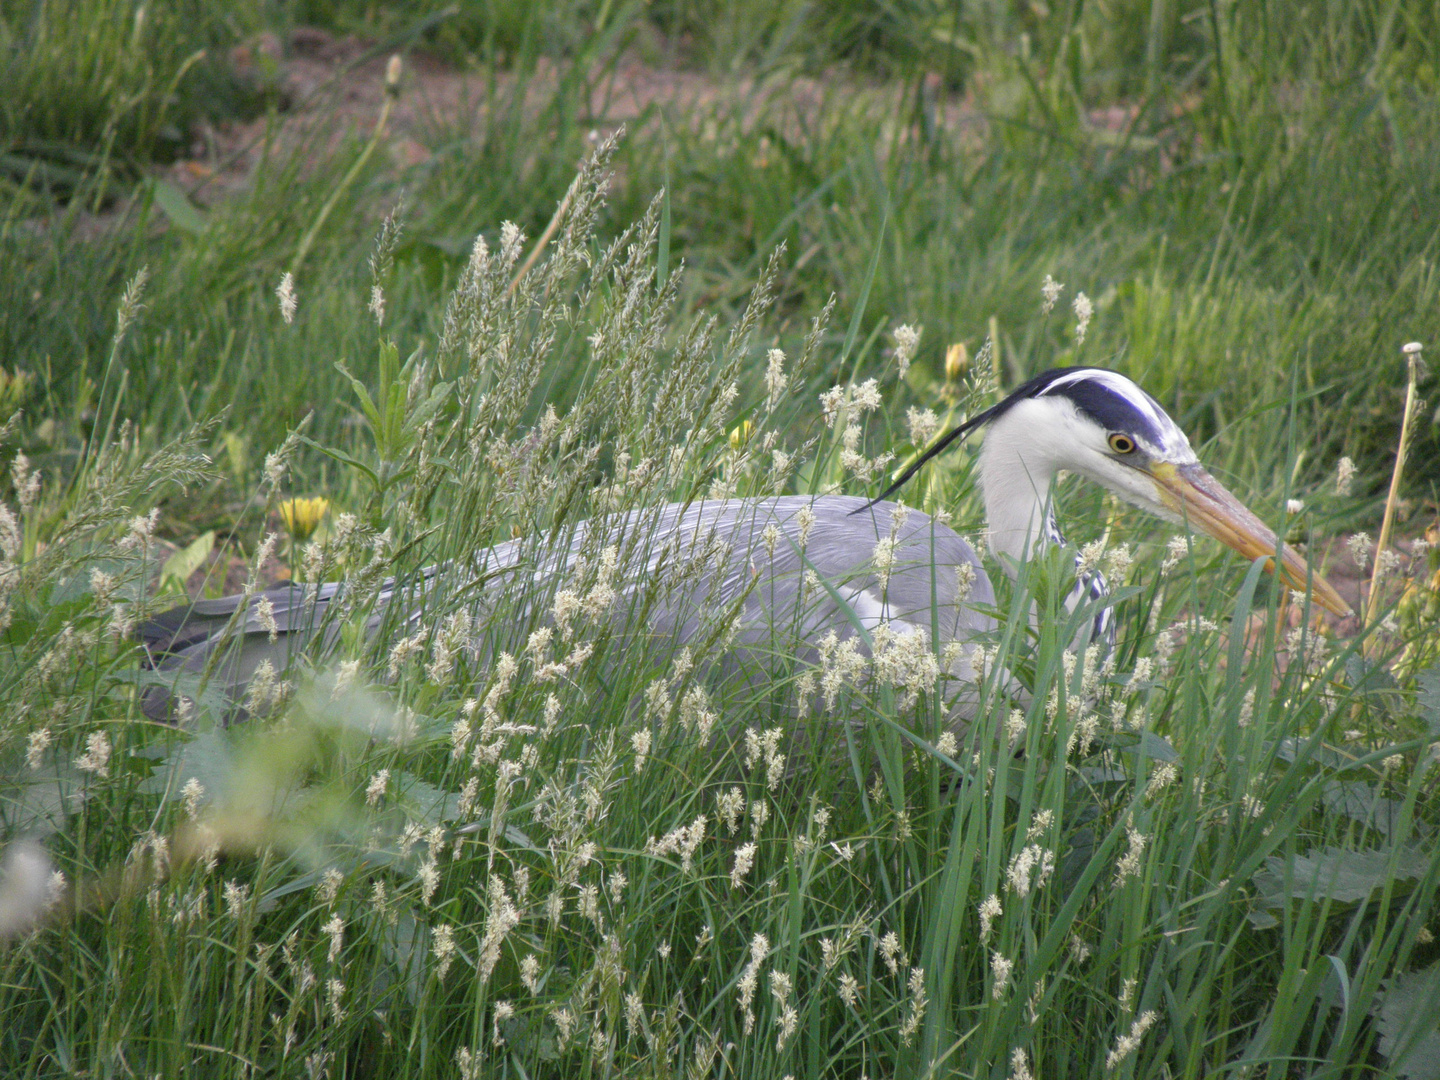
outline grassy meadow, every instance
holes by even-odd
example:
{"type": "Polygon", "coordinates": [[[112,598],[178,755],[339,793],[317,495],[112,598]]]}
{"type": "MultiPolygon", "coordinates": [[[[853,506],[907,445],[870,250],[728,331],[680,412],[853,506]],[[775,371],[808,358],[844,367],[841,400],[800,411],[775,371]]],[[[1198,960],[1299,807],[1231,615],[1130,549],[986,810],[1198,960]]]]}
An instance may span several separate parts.
{"type": "MultiPolygon", "coordinates": [[[[453,6],[0,0],[0,790],[0,1077],[180,1077],[1440,1077],[1440,573],[1436,391],[1423,363],[1440,349],[1440,15],[1428,0],[1055,0],[1031,3],[490,0],[453,6]],[[898,659],[885,639],[830,643],[811,666],[779,631],[762,680],[725,679],[726,608],[689,644],[634,632],[668,584],[628,590],[601,549],[561,582],[538,575],[435,597],[418,627],[374,606],[379,582],[510,540],[536,562],[591,517],[704,498],[832,491],[872,495],[946,423],[1046,368],[1076,362],[1126,371],[1173,413],[1212,472],[1327,569],[1377,592],[1354,619],[1328,623],[1213,541],[1170,545],[1173,532],[1091,487],[1062,484],[1060,517],[1076,546],[1101,541],[1121,627],[1115,652],[1071,654],[1073,552],[1053,551],[1003,579],[973,727],[951,730],[938,652],[898,659]],[[177,724],[148,719],[137,625],[189,597],[255,589],[281,579],[352,582],[329,647],[250,687],[244,724],[203,676],[177,724]],[[317,33],[349,50],[317,86],[286,81],[317,33]],[[464,77],[463,107],[440,107],[439,77],[464,77]],[[1034,703],[1007,699],[997,672],[1021,672],[1034,703]],[[638,72],[671,88],[625,106],[638,72]],[[1052,311],[1041,308],[1046,276],[1065,285],[1052,311]]],[[[979,537],[972,445],[944,456],[904,497],[979,537]]]]}

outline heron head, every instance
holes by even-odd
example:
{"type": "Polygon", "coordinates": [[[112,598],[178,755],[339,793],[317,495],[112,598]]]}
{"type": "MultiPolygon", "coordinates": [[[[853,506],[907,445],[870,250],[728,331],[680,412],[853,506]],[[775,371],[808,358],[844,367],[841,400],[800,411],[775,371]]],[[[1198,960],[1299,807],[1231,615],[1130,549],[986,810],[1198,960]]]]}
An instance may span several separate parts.
{"type": "Polygon", "coordinates": [[[997,406],[991,424],[1013,429],[1018,422],[1030,431],[1031,444],[1048,456],[1050,465],[1084,475],[1148,512],[1205,533],[1250,559],[1264,557],[1290,587],[1304,592],[1308,585],[1317,603],[1339,616],[1349,614],[1349,608],[1332,586],[1319,575],[1310,578],[1304,560],[1206,470],[1198,460],[1185,434],[1152,397],[1124,375],[1095,367],[1052,370],[1032,380],[997,406]]]}

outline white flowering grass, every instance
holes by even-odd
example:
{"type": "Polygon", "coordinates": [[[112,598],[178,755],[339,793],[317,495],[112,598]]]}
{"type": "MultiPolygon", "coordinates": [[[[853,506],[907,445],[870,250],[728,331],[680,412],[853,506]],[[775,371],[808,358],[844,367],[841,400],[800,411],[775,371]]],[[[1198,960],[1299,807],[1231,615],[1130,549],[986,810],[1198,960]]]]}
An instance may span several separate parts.
{"type": "MultiPolygon", "coordinates": [[[[1067,651],[1085,612],[1066,613],[1075,553],[1051,552],[1001,591],[1001,629],[986,645],[977,724],[949,725],[935,643],[890,629],[815,642],[812,665],[780,626],[762,679],[725,678],[726,610],[685,644],[632,632],[664,594],[633,589],[623,570],[654,538],[596,539],[564,576],[477,577],[476,591],[433,600],[419,625],[387,615],[372,641],[358,631],[380,578],[513,540],[529,568],[585,519],[723,491],[746,495],[883,482],[884,424],[911,404],[892,378],[817,378],[833,346],[822,317],[780,358],[766,341],[770,270],[741,313],[716,325],[676,314],[681,276],[654,269],[664,216],[658,202],[614,241],[603,230],[604,161],[587,166],[543,255],[516,281],[529,241],[517,227],[471,249],[430,354],[384,339],[375,385],[356,378],[355,503],[328,541],[353,581],[327,655],[252,684],[252,720],[226,730],[213,723],[224,707],[196,686],[195,725],[181,731],[144,720],[135,693],[150,681],[113,625],[118,603],[144,610],[143,574],[160,490],[209,475],[192,438],[145,457],[125,437],[99,443],[44,549],[29,539],[53,489],[21,483],[3,572],[11,665],[2,673],[5,837],[42,835],[54,873],[17,880],[27,929],[0,943],[0,1060],[39,1074],[64,1053],[77,1070],[100,1073],[122,1058],[137,1075],[256,1069],[278,1075],[695,1075],[816,1076],[959,1074],[1201,1076],[1229,1066],[1369,1061],[1380,1044],[1369,1018],[1395,979],[1425,969],[1437,917],[1432,716],[1383,686],[1355,685],[1353,645],[1336,640],[1308,666],[1274,661],[1287,627],[1259,598],[1259,572],[1228,561],[1202,592],[1192,577],[1209,548],[1093,546],[1120,595],[1121,645],[1111,657],[1067,651]],[[566,348],[579,367],[567,400],[545,403],[549,359],[566,348]],[[1327,874],[1343,873],[1364,896],[1326,895],[1327,874]],[[1007,671],[1029,684],[1029,702],[998,692],[1007,671]],[[1341,971],[1349,994],[1339,1010],[1325,973],[1341,971]]],[[[931,493],[974,526],[965,455],[957,452],[931,493]]],[[[307,451],[297,439],[272,458],[269,496],[307,451]]],[[[724,566],[725,552],[709,551],[676,578],[724,566]]]]}

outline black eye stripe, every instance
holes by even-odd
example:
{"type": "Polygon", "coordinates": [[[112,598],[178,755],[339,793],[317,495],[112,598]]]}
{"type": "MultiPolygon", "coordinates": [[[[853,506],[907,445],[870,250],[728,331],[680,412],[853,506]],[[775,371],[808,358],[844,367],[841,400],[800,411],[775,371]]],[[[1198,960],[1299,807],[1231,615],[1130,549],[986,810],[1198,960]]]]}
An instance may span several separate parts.
{"type": "Polygon", "coordinates": [[[1150,419],[1134,405],[1102,384],[1091,382],[1080,382],[1060,389],[1059,393],[1072,401],[1080,411],[1105,428],[1112,431],[1133,431],[1145,436],[1153,443],[1162,442],[1160,433],[1150,419]]]}
{"type": "MultiPolygon", "coordinates": [[[[1164,432],[1157,428],[1150,409],[1142,409],[1104,381],[1105,376],[1122,378],[1102,369],[1075,367],[1052,369],[1032,379],[985,413],[972,418],[976,424],[999,418],[1019,401],[1050,396],[1066,398],[1083,414],[1107,431],[1136,433],[1155,445],[1165,445],[1164,432]]],[[[1155,411],[1164,412],[1140,388],[1123,380],[1155,411]]]]}

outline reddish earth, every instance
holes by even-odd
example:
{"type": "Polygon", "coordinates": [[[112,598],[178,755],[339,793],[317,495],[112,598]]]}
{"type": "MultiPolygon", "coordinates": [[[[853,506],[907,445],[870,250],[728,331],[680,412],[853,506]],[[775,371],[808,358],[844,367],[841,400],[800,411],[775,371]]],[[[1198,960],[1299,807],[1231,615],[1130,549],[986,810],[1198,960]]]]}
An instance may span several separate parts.
{"type": "MultiPolygon", "coordinates": [[[[387,56],[376,55],[356,37],[338,38],[315,28],[293,30],[285,42],[268,33],[232,50],[230,61],[240,76],[277,94],[282,104],[277,117],[208,126],[196,132],[191,157],[172,166],[167,175],[199,202],[210,203],[242,189],[261,162],[298,151],[319,156],[339,146],[347,135],[372,132],[384,102],[387,56]]],[[[780,102],[789,117],[818,117],[825,99],[825,87],[817,80],[788,75],[767,79],[739,76],[723,82],[699,71],[653,66],[627,55],[594,76],[583,122],[592,124],[599,134],[639,120],[660,105],[673,115],[698,117],[730,105],[744,120],[773,115],[772,106],[780,102]]],[[[404,61],[399,92],[381,145],[399,170],[425,163],[432,153],[431,141],[485,123],[493,93],[513,87],[512,76],[463,70],[422,53],[409,53],[404,61]]],[[[551,98],[560,78],[556,64],[542,58],[526,87],[526,97],[538,107],[551,98]]],[[[859,86],[846,108],[879,106],[894,94],[872,86],[859,86]]]]}

